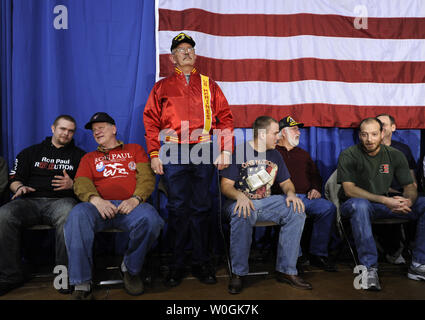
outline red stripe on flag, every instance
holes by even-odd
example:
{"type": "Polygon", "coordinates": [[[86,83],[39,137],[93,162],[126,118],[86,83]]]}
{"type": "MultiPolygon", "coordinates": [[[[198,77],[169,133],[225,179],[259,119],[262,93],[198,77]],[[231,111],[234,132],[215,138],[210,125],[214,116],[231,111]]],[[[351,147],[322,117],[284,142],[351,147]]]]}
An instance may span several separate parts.
{"type": "Polygon", "coordinates": [[[159,30],[170,30],[174,31],[189,30],[220,36],[257,36],[286,37],[302,35],[310,35],[336,37],[371,38],[382,39],[425,39],[425,18],[377,18],[369,17],[367,29],[355,29],[354,24],[355,18],[337,15],[297,14],[225,14],[212,13],[199,9],[190,9],[179,11],[164,9],[159,9],[159,30]]]}
{"type": "MultiPolygon", "coordinates": [[[[258,59],[240,60],[225,60],[209,58],[197,56],[197,68],[200,72],[209,76],[216,81],[254,81],[285,82],[307,80],[316,80],[350,82],[402,83],[421,83],[425,82],[425,62],[419,62],[403,61],[399,62],[363,61],[331,60],[308,58],[289,60],[262,60],[258,59]]],[[[174,68],[170,62],[167,54],[160,54],[160,77],[165,77],[169,75],[173,72],[174,68]]]]}
{"type": "Polygon", "coordinates": [[[397,129],[403,129],[410,128],[425,129],[424,112],[424,107],[418,106],[368,106],[346,105],[322,104],[316,103],[314,104],[302,104],[285,106],[285,105],[230,105],[233,115],[235,128],[251,127],[254,120],[261,115],[267,115],[279,120],[285,116],[290,115],[307,126],[330,127],[340,127],[344,128],[357,127],[361,119],[368,117],[373,117],[381,113],[390,113],[397,121],[397,129]]]}

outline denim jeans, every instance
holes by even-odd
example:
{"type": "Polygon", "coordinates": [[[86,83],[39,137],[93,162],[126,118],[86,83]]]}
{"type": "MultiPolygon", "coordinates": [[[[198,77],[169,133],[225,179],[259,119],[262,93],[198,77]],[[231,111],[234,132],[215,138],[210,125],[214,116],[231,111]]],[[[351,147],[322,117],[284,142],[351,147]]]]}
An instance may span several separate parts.
{"type": "Polygon", "coordinates": [[[323,198],[313,199],[309,200],[305,194],[296,194],[304,202],[306,215],[313,218],[313,225],[310,243],[309,252],[315,255],[328,257],[328,247],[331,235],[333,224],[335,220],[336,208],[333,203],[323,198]]]}
{"type": "Polygon", "coordinates": [[[418,197],[410,213],[402,214],[393,213],[389,208],[382,204],[374,203],[362,198],[352,198],[344,202],[340,207],[342,216],[350,219],[354,239],[360,263],[368,268],[378,266],[378,255],[372,232],[371,221],[384,218],[402,218],[414,220],[418,220],[417,225],[415,247],[413,251],[413,255],[412,260],[421,264],[425,264],[425,197],[418,197]]]}
{"type": "Polygon", "coordinates": [[[273,195],[266,198],[252,201],[255,207],[248,218],[244,218],[242,213],[239,218],[237,212],[233,213],[236,202],[232,202],[225,208],[230,218],[230,253],[233,273],[240,276],[248,274],[249,270],[249,266],[248,262],[252,239],[252,229],[257,221],[272,221],[281,226],[279,236],[277,253],[276,270],[283,273],[291,275],[297,275],[297,270],[296,266],[299,250],[301,237],[306,216],[305,213],[298,213],[293,210],[293,206],[287,207],[286,202],[286,196],[282,195],[273,195]]]}
{"type": "Polygon", "coordinates": [[[168,200],[167,204],[168,214],[168,230],[174,246],[173,250],[172,267],[178,269],[184,268],[185,249],[188,237],[190,235],[192,246],[192,264],[204,264],[209,262],[210,258],[208,251],[208,239],[209,221],[212,207],[210,189],[214,168],[213,164],[168,164],[164,166],[164,176],[168,191],[168,200]]]}
{"type": "MultiPolygon", "coordinates": [[[[154,207],[147,203],[142,203],[132,210],[128,215],[122,214],[117,214],[113,219],[103,219],[95,206],[87,201],[76,205],[70,213],[64,228],[65,241],[69,260],[69,279],[71,285],[76,285],[92,281],[92,267],[93,263],[92,250],[95,233],[108,228],[118,228],[123,230],[129,232],[129,240],[127,249],[124,255],[124,263],[129,273],[133,275],[140,273],[143,265],[146,254],[152,246],[157,238],[164,224],[163,220],[159,215],[154,207]]],[[[120,200],[110,200],[117,208],[121,202],[120,200]]]]}
{"type": "Polygon", "coordinates": [[[24,281],[24,277],[21,264],[21,250],[20,246],[22,230],[37,224],[48,224],[56,228],[55,243],[55,258],[56,264],[67,265],[68,261],[63,232],[63,227],[70,211],[77,203],[77,199],[65,197],[67,198],[19,198],[11,201],[0,207],[0,282],[10,282],[12,283],[24,281]]]}

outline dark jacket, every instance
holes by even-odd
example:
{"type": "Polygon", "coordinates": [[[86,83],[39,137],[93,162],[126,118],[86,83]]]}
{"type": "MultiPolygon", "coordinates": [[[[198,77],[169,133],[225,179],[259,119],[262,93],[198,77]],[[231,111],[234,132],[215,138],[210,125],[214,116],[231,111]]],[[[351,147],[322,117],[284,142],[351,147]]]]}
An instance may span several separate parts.
{"type": "Polygon", "coordinates": [[[10,173],[10,183],[16,181],[20,181],[25,185],[37,190],[24,195],[26,197],[45,197],[50,198],[71,197],[75,197],[73,189],[57,191],[53,191],[52,181],[55,175],[63,175],[64,168],[68,174],[73,180],[77,170],[78,166],[81,159],[85,153],[82,149],[76,147],[73,140],[67,145],[57,149],[51,142],[51,137],[47,137],[42,143],[31,146],[25,149],[19,153],[15,160],[14,168],[10,173]]]}

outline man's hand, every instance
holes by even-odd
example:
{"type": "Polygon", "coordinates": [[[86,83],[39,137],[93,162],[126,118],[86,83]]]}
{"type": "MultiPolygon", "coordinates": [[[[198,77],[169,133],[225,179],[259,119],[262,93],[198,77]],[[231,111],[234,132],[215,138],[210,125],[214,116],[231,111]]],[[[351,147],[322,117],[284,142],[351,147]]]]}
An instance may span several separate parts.
{"type": "Polygon", "coordinates": [[[103,219],[111,219],[115,217],[115,216],[118,212],[118,208],[108,200],[105,200],[98,196],[94,196],[90,198],[89,202],[93,204],[96,207],[100,214],[103,219]]]}
{"type": "Polygon", "coordinates": [[[302,213],[305,211],[305,207],[304,204],[300,198],[298,198],[295,194],[291,195],[293,194],[290,195],[286,197],[286,201],[287,207],[290,207],[291,201],[293,205],[293,207],[295,212],[302,213]]]}
{"type": "Polygon", "coordinates": [[[67,173],[65,169],[63,171],[63,176],[59,176],[55,175],[53,180],[52,181],[52,186],[55,188],[52,190],[56,191],[72,189],[73,185],[73,181],[67,173]]]}
{"type": "Polygon", "coordinates": [[[386,197],[383,203],[383,204],[389,208],[392,212],[402,214],[406,214],[412,211],[410,207],[412,206],[412,203],[410,199],[405,198],[401,196],[395,196],[393,197],[386,197]]]}
{"type": "Polygon", "coordinates": [[[125,214],[129,214],[133,209],[139,205],[139,200],[136,198],[131,197],[129,199],[122,201],[118,207],[118,213],[125,214]]]}
{"type": "Polygon", "coordinates": [[[321,193],[315,189],[313,189],[308,192],[307,197],[309,200],[314,199],[315,199],[321,198],[321,193]]]}
{"type": "Polygon", "coordinates": [[[237,198],[237,200],[233,213],[237,213],[235,212],[238,211],[238,217],[242,216],[241,215],[241,211],[243,213],[243,217],[245,218],[250,216],[251,210],[255,210],[255,207],[253,203],[246,195],[241,192],[240,192],[237,198]]]}
{"type": "Polygon", "coordinates": [[[20,186],[14,195],[12,196],[11,200],[13,200],[22,195],[25,194],[36,191],[37,190],[31,187],[25,186],[20,186]]]}
{"type": "Polygon", "coordinates": [[[217,166],[218,170],[221,170],[227,168],[230,164],[230,156],[228,152],[226,152],[222,151],[219,156],[218,156],[214,162],[214,165],[217,166]]]}
{"type": "Polygon", "coordinates": [[[164,174],[162,162],[160,159],[161,158],[156,157],[151,159],[151,167],[154,173],[157,174],[162,175],[164,174]]]}

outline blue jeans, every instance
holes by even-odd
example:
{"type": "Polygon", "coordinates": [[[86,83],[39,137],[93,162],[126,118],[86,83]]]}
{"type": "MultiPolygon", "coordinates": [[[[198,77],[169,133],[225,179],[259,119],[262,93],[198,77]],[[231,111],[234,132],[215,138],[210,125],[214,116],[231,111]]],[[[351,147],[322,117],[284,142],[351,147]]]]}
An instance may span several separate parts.
{"type": "Polygon", "coordinates": [[[190,232],[192,247],[192,264],[204,264],[209,262],[208,243],[209,220],[211,213],[211,200],[210,187],[214,169],[213,164],[168,164],[164,166],[164,177],[168,191],[168,200],[167,204],[168,214],[168,230],[171,234],[172,243],[174,244],[173,253],[172,267],[178,269],[184,268],[185,246],[190,232]]]}
{"type": "Polygon", "coordinates": [[[372,232],[371,221],[376,219],[389,218],[404,218],[414,220],[418,220],[417,225],[415,247],[413,251],[413,255],[412,260],[421,264],[425,264],[425,197],[418,197],[415,203],[412,207],[412,211],[407,214],[399,214],[391,212],[389,208],[382,204],[371,202],[365,199],[359,198],[352,198],[344,202],[340,207],[342,217],[346,217],[350,219],[354,239],[360,263],[369,268],[378,266],[378,255],[372,232]]]}
{"type": "Polygon", "coordinates": [[[55,227],[55,260],[57,264],[66,265],[68,261],[63,232],[63,227],[70,211],[77,203],[76,199],[68,197],[62,198],[22,198],[22,197],[7,203],[0,208],[0,282],[20,282],[24,280],[24,276],[21,266],[21,250],[20,245],[22,229],[38,224],[47,224],[55,227]]]}
{"type": "MultiPolygon", "coordinates": [[[[132,210],[128,215],[122,214],[118,214],[112,219],[103,219],[95,206],[88,202],[83,202],[75,206],[69,215],[64,228],[65,241],[68,254],[69,266],[69,279],[71,285],[76,285],[91,281],[92,277],[92,266],[93,264],[92,251],[95,233],[108,228],[118,228],[123,230],[129,232],[129,240],[127,249],[124,255],[124,263],[129,273],[133,275],[140,273],[143,265],[146,254],[152,246],[157,238],[164,224],[163,220],[159,215],[154,207],[147,203],[142,203],[132,210]]],[[[121,202],[120,200],[110,200],[117,208],[121,202]]]]}
{"type": "Polygon", "coordinates": [[[230,223],[230,253],[233,273],[240,276],[248,274],[249,270],[249,266],[248,262],[252,239],[252,229],[257,221],[272,221],[281,226],[279,236],[277,253],[276,270],[283,273],[291,275],[297,275],[297,270],[296,266],[300,244],[301,237],[306,217],[304,213],[298,213],[294,211],[292,205],[288,208],[286,204],[286,196],[282,195],[273,195],[266,198],[252,201],[255,207],[250,216],[244,219],[243,214],[238,218],[238,213],[232,213],[237,202],[233,202],[225,208],[231,218],[230,223]]]}
{"type": "Polygon", "coordinates": [[[325,199],[321,198],[309,200],[305,194],[296,194],[304,202],[306,215],[313,218],[313,227],[311,237],[309,250],[311,254],[328,257],[328,245],[330,240],[333,223],[335,222],[336,209],[335,205],[331,202],[325,199]]]}

